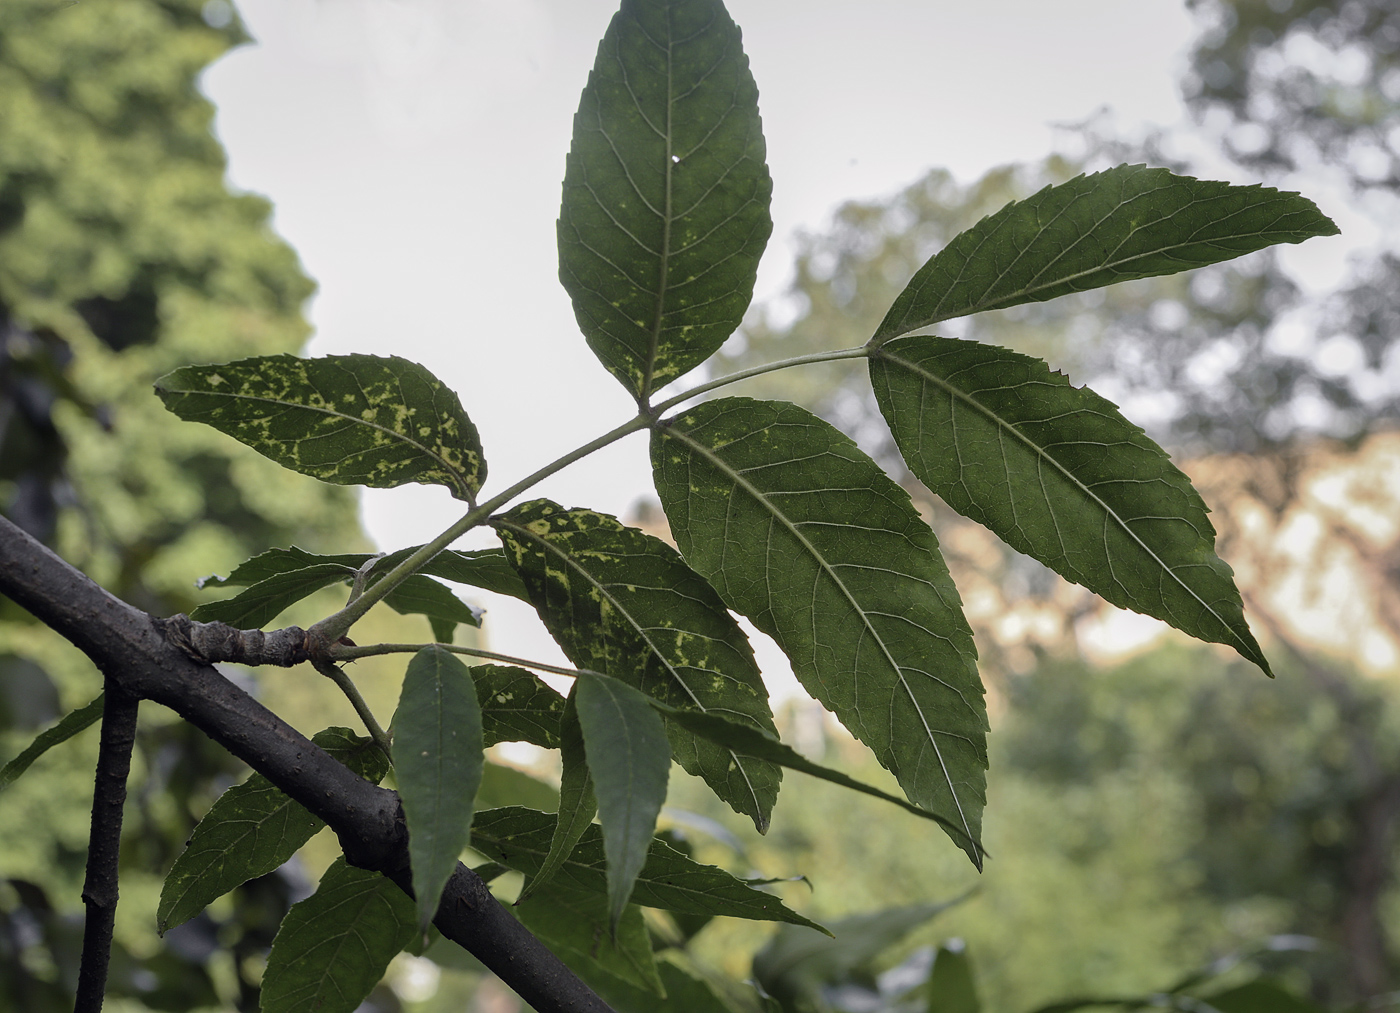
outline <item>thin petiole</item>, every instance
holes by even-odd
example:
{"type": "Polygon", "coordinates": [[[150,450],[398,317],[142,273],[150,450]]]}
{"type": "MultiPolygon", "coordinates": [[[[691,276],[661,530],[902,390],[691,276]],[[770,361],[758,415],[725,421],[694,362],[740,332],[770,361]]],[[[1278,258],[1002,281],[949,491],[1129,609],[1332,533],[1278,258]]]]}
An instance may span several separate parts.
{"type": "Polygon", "coordinates": [[[317,670],[334,682],[350,702],[376,744],[392,762],[391,744],[390,737],[378,722],[354,683],[346,673],[333,663],[329,662],[313,663],[317,670]]]}
{"type": "MultiPolygon", "coordinates": [[[[650,427],[658,415],[683,402],[706,392],[758,375],[799,365],[868,357],[870,348],[860,347],[809,354],[754,367],[701,384],[661,402],[603,435],[558,458],[487,501],[471,509],[447,529],[406,558],[387,574],[357,595],[341,610],[314,625],[310,632],[324,637],[326,642],[333,643],[346,634],[354,623],[420,567],[468,531],[485,522],[493,512],[536,484],[582,458],[631,434],[650,427]]],[[[345,657],[337,646],[334,657],[345,657]]]]}
{"type": "Polygon", "coordinates": [[[511,664],[525,668],[573,677],[583,674],[601,674],[590,670],[559,666],[485,650],[449,644],[380,644],[361,646],[338,644],[332,647],[330,654],[334,660],[348,661],[366,657],[399,653],[416,653],[428,647],[433,646],[458,654],[511,664]]]}
{"type": "Polygon", "coordinates": [[[631,434],[646,429],[652,420],[647,416],[639,415],[596,439],[575,449],[536,471],[489,500],[473,508],[443,532],[405,559],[341,610],[314,625],[309,632],[323,637],[331,644],[347,633],[353,624],[403,581],[463,534],[486,521],[493,512],[536,484],[578,460],[631,434]]]}
{"type": "Polygon", "coordinates": [[[786,368],[806,364],[869,357],[871,350],[866,345],[851,348],[805,355],[753,367],[706,382],[672,397],[654,406],[652,412],[657,415],[701,394],[745,379],[786,368]]]}

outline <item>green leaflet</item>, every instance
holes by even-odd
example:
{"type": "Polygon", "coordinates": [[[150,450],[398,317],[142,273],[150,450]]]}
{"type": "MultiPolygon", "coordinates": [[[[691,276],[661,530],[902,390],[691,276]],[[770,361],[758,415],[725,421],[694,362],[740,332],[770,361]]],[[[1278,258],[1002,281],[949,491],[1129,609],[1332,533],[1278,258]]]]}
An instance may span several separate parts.
{"type": "Polygon", "coordinates": [[[599,895],[544,886],[513,908],[513,914],[588,983],[613,977],[651,993],[653,999],[665,993],[653,954],[651,940],[639,908],[629,904],[612,932],[607,899],[599,895]]]}
{"type": "Polygon", "coordinates": [[[393,882],[378,873],[351,867],[341,856],[327,869],[314,895],[290,907],[273,942],[261,986],[261,1013],[302,1013],[311,1009],[323,1013],[353,1013],[381,979],[391,960],[414,938],[416,931],[413,902],[393,882]]]}
{"type": "Polygon", "coordinates": [[[573,693],[604,840],[611,928],[615,932],[632,891],[633,885],[647,858],[658,815],[665,800],[670,766],[670,750],[663,723],[645,695],[618,680],[580,673],[573,693]]]}
{"type": "MultiPolygon", "coordinates": [[[[165,878],[158,907],[158,930],[163,933],[197,915],[211,902],[244,882],[272,872],[283,864],[325,824],[258,773],[221,795],[195,828],[185,848],[165,878]]],[[[312,741],[366,779],[378,784],[388,771],[388,760],[371,739],[360,737],[346,727],[330,727],[314,735],[312,741]]]]}
{"type": "Polygon", "coordinates": [[[624,4],[607,29],[575,117],[558,226],[560,278],[571,299],[580,328],[602,364],[640,400],[708,358],[737,327],[751,299],[757,265],[773,226],[768,211],[772,190],[757,104],[757,93],[738,30],[719,0],[641,0],[624,4]]]}
{"type": "MultiPolygon", "coordinates": [[[[357,570],[373,559],[370,583],[382,576],[417,549],[416,545],[379,558],[370,553],[319,555],[294,547],[270,549],[240,564],[228,577],[209,576],[196,582],[199,588],[245,586],[249,589],[229,599],[199,605],[190,616],[200,622],[222,621],[238,628],[262,628],[286,608],[325,587],[352,580],[357,570]]],[[[429,575],[529,600],[522,584],[500,549],[466,551],[446,550],[432,559],[384,600],[400,614],[425,614],[433,625],[435,638],[451,643],[451,632],[459,622],[479,627],[482,610],[464,603],[429,575]]]]}
{"type": "MultiPolygon", "coordinates": [[[[749,643],[713,589],[668,545],[607,515],[587,510],[567,510],[547,500],[534,500],[492,520],[548,629],[577,667],[610,675],[672,706],[717,712],[765,731],[775,732],[766,692],[749,643]]],[[[773,764],[738,756],[671,723],[667,730],[675,759],[690,773],[702,777],[733,809],[752,818],[760,832],[766,831],[782,774],[773,764]]]]}
{"type": "Polygon", "coordinates": [[[651,457],[658,493],[687,562],[712,583],[728,606],[746,615],[784,649],[799,680],[893,771],[910,800],[960,828],[953,838],[978,865],[981,814],[985,801],[986,713],[971,632],[933,534],[914,509],[908,495],[846,437],[810,413],[791,404],[730,397],[704,403],[654,428],[651,457]]]}
{"type": "Polygon", "coordinates": [[[981,1013],[982,1007],[977,995],[975,980],[968,955],[964,948],[954,950],[945,945],[938,949],[927,983],[928,1004],[926,1013],[981,1013]]]}
{"type": "Polygon", "coordinates": [[[1246,623],[1231,570],[1214,552],[1214,530],[1201,497],[1161,449],[1119,413],[1114,405],[1087,388],[1076,388],[1040,360],[998,347],[920,335],[888,342],[872,354],[869,371],[879,405],[912,472],[953,508],[988,527],[1009,544],[1115,604],[1158,618],[1197,638],[1228,645],[1268,672],[1268,664],[1246,623]]]}
{"type": "Polygon", "coordinates": [[[559,801],[559,791],[552,786],[520,770],[488,762],[483,765],[482,779],[477,791],[474,808],[480,810],[510,805],[523,805],[545,811],[557,808],[559,801]]]}
{"type": "MultiPolygon", "coordinates": [[[[653,840],[646,863],[637,879],[631,900],[636,905],[693,914],[720,915],[821,927],[787,908],[777,897],[747,885],[721,869],[697,863],[661,841],[653,840]]],[[[479,812],[472,828],[472,847],[486,857],[533,877],[538,872],[549,850],[556,819],[555,815],[514,806],[479,812]]],[[[551,882],[559,888],[606,896],[607,890],[602,832],[595,824],[586,828],[577,846],[551,882]]]]}
{"type": "MultiPolygon", "coordinates": [[[[751,1008],[747,1005],[732,1004],[721,997],[709,982],[680,966],[675,962],[685,959],[674,950],[666,950],[656,962],[660,980],[665,990],[665,998],[659,998],[654,994],[615,980],[589,982],[602,998],[619,1013],[741,1013],[751,1008]]],[[[745,997],[751,994],[745,987],[745,997]]]]}
{"type": "Polygon", "coordinates": [[[190,618],[200,622],[222,622],[240,629],[258,629],[267,625],[288,607],[316,592],[353,576],[353,568],[337,563],[319,563],[313,565],[276,574],[258,582],[232,598],[202,604],[191,611],[190,618]]]}
{"type": "MultiPolygon", "coordinates": [[[[322,564],[340,565],[353,572],[371,560],[377,560],[371,570],[371,582],[386,573],[422,546],[411,546],[383,556],[366,553],[317,555],[293,546],[268,550],[240,564],[226,579],[215,575],[196,581],[198,587],[250,586],[286,573],[322,564]]],[[[420,573],[528,600],[525,588],[501,549],[469,550],[461,551],[448,549],[439,553],[420,568],[420,573]]]]}
{"type": "Polygon", "coordinates": [[[482,715],[483,745],[488,746],[504,741],[525,741],[548,749],[559,748],[559,723],[565,707],[565,699],[535,675],[520,668],[491,665],[478,665],[470,668],[482,715]]]}
{"type": "Polygon", "coordinates": [[[226,364],[182,367],[158,379],[155,389],[167,408],[183,419],[205,423],[239,440],[285,467],[334,484],[392,488],[412,482],[445,485],[457,499],[471,501],[487,475],[477,432],[455,394],[423,367],[398,357],[385,358],[358,354],[305,359],[287,355],[257,357],[226,364]]]}
{"type": "Polygon", "coordinates": [[[738,755],[759,758],[895,804],[921,817],[939,823],[964,850],[972,849],[984,854],[980,844],[969,837],[961,827],[942,816],[856,780],[840,772],[812,762],[768,733],[734,722],[721,715],[678,710],[651,700],[651,704],[674,721],[698,735],[731,749],[738,755]]]}
{"type": "Polygon", "coordinates": [[[240,563],[227,577],[213,575],[195,580],[195,586],[201,589],[212,587],[251,586],[287,573],[319,565],[337,565],[352,573],[370,559],[374,558],[372,554],[362,553],[323,555],[312,553],[295,546],[269,549],[240,563]]]}
{"type": "MultiPolygon", "coordinates": [[[[439,553],[421,567],[419,573],[477,587],[528,601],[526,590],[501,549],[469,550],[449,550],[439,553]]],[[[385,556],[376,563],[371,574],[371,582],[389,571],[422,546],[411,546],[385,556]]]]}
{"type": "Polygon", "coordinates": [[[41,756],[50,749],[66,741],[98,721],[102,717],[104,694],[100,694],[87,704],[69,713],[52,726],[39,733],[32,743],[0,769],[0,792],[6,788],[21,776],[41,756]]]}
{"type": "Polygon", "coordinates": [[[560,724],[560,745],[562,769],[557,817],[549,851],[539,870],[522,889],[518,902],[526,899],[550,880],[563,862],[573,850],[585,830],[599,810],[587,761],[582,728],[579,723],[576,700],[579,684],[576,680],[560,724]]]}
{"type": "Polygon", "coordinates": [[[419,921],[425,928],[435,915],[442,890],[469,839],[475,795],[483,774],[482,720],[476,692],[469,670],[449,652],[433,645],[418,652],[409,663],[393,725],[394,768],[409,835],[409,849],[419,921]]]}
{"type": "Polygon", "coordinates": [[[481,625],[482,609],[466,604],[444,585],[420,573],[409,576],[382,600],[400,614],[423,614],[428,618],[436,641],[451,644],[457,624],[463,623],[476,627],[481,625]]]}
{"type": "Polygon", "coordinates": [[[809,1004],[823,985],[838,981],[859,969],[866,968],[883,952],[896,944],[912,931],[961,901],[961,897],[952,901],[893,908],[847,917],[832,923],[829,934],[821,934],[802,926],[784,925],[753,958],[753,975],[765,991],[779,1000],[787,1010],[809,1004]]]}
{"type": "Polygon", "coordinates": [[[1132,279],[1175,273],[1227,260],[1279,243],[1296,243],[1317,236],[1338,234],[1338,228],[1305,197],[1257,185],[1241,186],[1174,175],[1165,169],[1124,165],[1044,189],[1027,199],[1013,203],[959,235],[920,269],[891,307],[872,339],[872,345],[946,319],[1036,301],[1132,279]]]}

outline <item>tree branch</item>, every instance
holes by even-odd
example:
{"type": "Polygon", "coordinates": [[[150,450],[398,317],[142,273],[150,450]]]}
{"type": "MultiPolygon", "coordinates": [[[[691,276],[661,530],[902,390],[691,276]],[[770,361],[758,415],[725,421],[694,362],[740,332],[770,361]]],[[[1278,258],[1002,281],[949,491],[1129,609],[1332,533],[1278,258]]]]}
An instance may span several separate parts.
{"type": "Polygon", "coordinates": [[[118,894],[118,863],[127,781],[135,738],[139,701],[109,678],[105,689],[99,751],[96,772],[88,858],[82,896],[86,911],[81,958],[74,1013],[100,1013],[105,993],[118,894]]]}
{"type": "MultiPolygon", "coordinates": [[[[397,794],[360,778],[207,665],[199,663],[165,637],[162,621],[118,600],[4,518],[0,516],[0,591],[77,646],[103,671],[108,683],[139,699],[148,699],[173,709],[332,827],[350,864],[384,873],[405,889],[410,882],[406,831],[397,794]]],[[[613,1013],[606,1005],[491,895],[482,880],[460,864],[449,882],[434,923],[444,935],[464,946],[541,1013],[613,1013]]]]}

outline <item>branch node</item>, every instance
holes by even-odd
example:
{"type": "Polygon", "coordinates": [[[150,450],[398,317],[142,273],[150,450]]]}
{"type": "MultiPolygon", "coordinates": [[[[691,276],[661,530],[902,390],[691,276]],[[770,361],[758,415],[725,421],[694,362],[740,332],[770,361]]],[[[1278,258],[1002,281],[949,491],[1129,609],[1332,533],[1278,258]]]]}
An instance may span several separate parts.
{"type": "Polygon", "coordinates": [[[252,666],[267,665],[279,667],[291,667],[308,660],[311,655],[311,646],[307,633],[299,627],[291,626],[275,631],[241,630],[222,622],[202,623],[194,621],[183,613],[169,618],[153,620],[164,638],[194,660],[206,664],[229,662],[252,666]]]}

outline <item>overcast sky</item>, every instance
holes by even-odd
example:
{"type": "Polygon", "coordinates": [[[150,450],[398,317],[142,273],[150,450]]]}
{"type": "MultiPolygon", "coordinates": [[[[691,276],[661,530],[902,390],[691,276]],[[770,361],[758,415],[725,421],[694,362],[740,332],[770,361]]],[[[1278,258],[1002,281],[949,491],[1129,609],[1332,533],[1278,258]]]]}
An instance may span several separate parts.
{"type": "MultiPolygon", "coordinates": [[[[633,415],[631,400],[591,357],[556,278],[554,227],[574,107],[615,4],[596,0],[243,0],[238,6],[256,42],[227,56],[205,76],[234,185],[272,198],[278,231],[293,244],[320,290],[308,309],[317,331],[309,352],[398,354],[422,363],[457,390],[480,430],[490,468],[488,495],[633,415]]],[[[1107,104],[1123,124],[1172,124],[1182,117],[1177,85],[1193,26],[1181,0],[730,0],[758,86],[774,188],[774,236],[760,271],[757,300],[781,295],[791,274],[794,231],[820,229],[842,200],[886,196],[940,165],[967,182],[999,163],[1043,158],[1057,143],[1055,125],[1082,121],[1107,104]]],[[[636,436],[540,485],[537,494],[622,515],[649,486],[644,436],[636,436]]],[[[365,495],[366,527],[384,550],[424,541],[452,522],[462,508],[443,491],[414,486],[365,495]]],[[[492,646],[541,654],[524,607],[492,601],[492,646]]]]}

